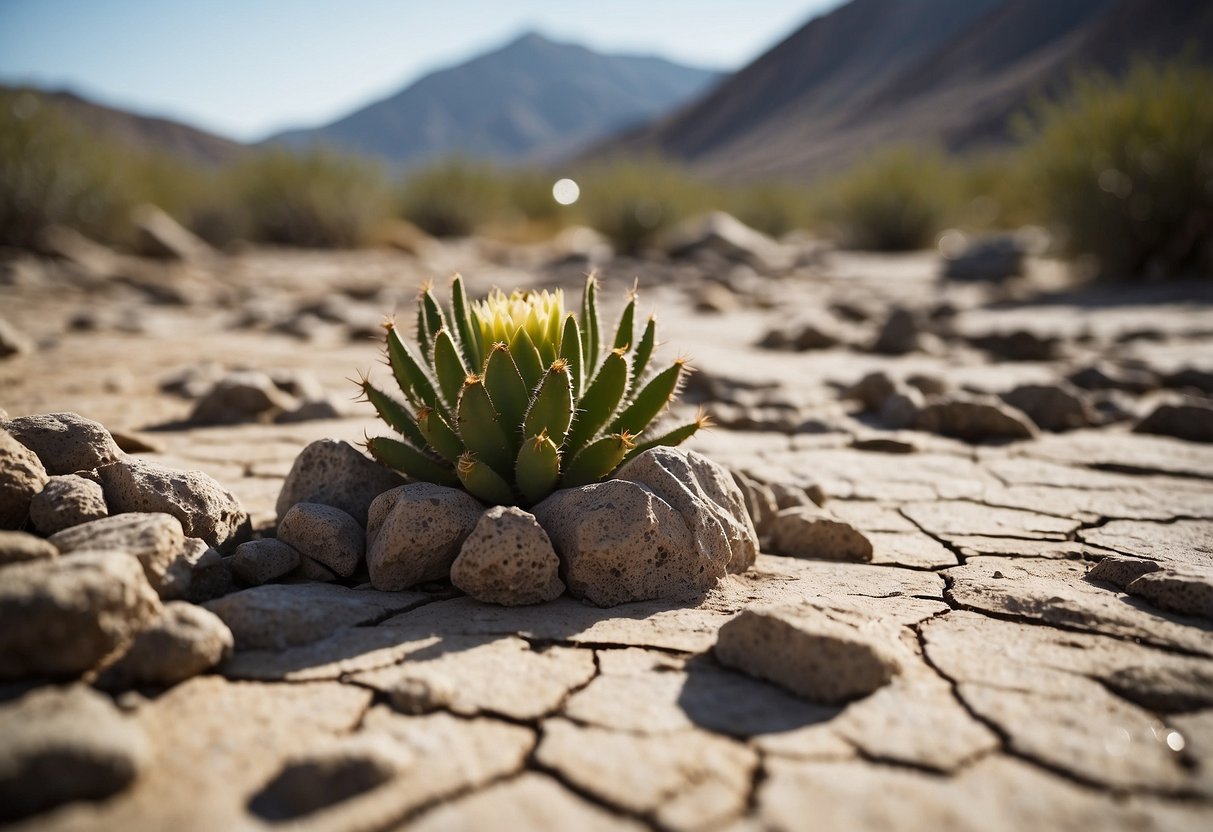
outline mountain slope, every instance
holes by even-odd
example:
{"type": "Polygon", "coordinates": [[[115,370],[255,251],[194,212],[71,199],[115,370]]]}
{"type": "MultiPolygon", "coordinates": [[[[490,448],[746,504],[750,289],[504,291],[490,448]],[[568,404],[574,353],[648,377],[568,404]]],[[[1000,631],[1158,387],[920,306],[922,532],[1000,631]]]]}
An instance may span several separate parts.
{"type": "Polygon", "coordinates": [[[601,55],[579,46],[557,43],[530,33],[509,44],[456,67],[434,72],[394,95],[320,128],[284,132],[266,141],[296,147],[323,143],[376,156],[395,164],[417,164],[436,157],[455,154],[506,162],[555,156],[633,124],[644,122],[697,96],[719,77],[716,73],[686,67],[653,57],[601,55]]]}
{"type": "Polygon", "coordinates": [[[246,151],[246,147],[232,140],[168,119],[140,115],[91,102],[69,91],[45,91],[28,88],[15,88],[0,86],[0,95],[32,96],[40,105],[52,108],[88,132],[104,134],[123,144],[142,149],[166,153],[190,162],[212,167],[231,161],[246,151]]]}
{"type": "Polygon", "coordinates": [[[1007,119],[1037,94],[1059,88],[1079,68],[1096,67],[1119,70],[1136,54],[1173,56],[1190,44],[1203,59],[1213,57],[1213,5],[1204,0],[1064,0],[854,0],[829,14],[813,20],[689,108],[597,148],[602,154],[661,153],[724,179],[812,177],[848,163],[877,146],[890,143],[933,142],[958,151],[1008,139],[1007,119]]]}

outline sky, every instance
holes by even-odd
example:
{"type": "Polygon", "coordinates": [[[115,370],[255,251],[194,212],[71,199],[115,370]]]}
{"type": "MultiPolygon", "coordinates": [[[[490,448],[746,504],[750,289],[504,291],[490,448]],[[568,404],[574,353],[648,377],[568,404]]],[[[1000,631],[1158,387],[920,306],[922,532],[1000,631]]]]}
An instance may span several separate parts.
{"type": "Polygon", "coordinates": [[[430,71],[461,62],[531,30],[601,51],[654,54],[687,64],[721,70],[739,69],[811,18],[842,3],[838,0],[319,0],[0,0],[0,83],[66,88],[104,104],[180,120],[243,141],[257,140],[285,128],[320,125],[397,91],[430,71]]]}

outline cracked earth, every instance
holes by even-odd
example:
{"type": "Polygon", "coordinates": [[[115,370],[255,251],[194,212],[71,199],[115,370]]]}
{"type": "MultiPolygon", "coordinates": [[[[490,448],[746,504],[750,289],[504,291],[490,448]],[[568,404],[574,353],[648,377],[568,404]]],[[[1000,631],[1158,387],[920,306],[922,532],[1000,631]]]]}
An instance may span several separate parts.
{"type": "MultiPolygon", "coordinates": [[[[1187,369],[1213,370],[1211,300],[1129,288],[1071,291],[1045,261],[1017,286],[937,284],[933,257],[827,253],[776,274],[734,266],[707,302],[702,278],[725,272],[720,262],[610,261],[601,274],[613,298],[639,274],[643,302],[658,310],[668,349],[690,354],[702,372],[687,394],[722,423],[691,447],[762,484],[781,509],[817,503],[871,543],[871,559],[855,562],[777,555],[762,521],[763,550],[753,570],[727,577],[695,606],[653,600],[602,609],[568,598],[516,609],[481,604],[442,584],[389,593],[331,583],[269,583],[224,597],[237,650],[220,668],[170,687],[122,691],[113,701],[146,741],[145,760],[130,786],[100,801],[74,801],[16,824],[21,829],[193,830],[291,828],[335,830],[568,829],[1211,829],[1213,818],[1213,445],[1129,430],[1171,392],[1114,392],[1125,418],[1011,440],[970,442],[879,421],[841,393],[870,372],[929,377],[948,390],[994,396],[1021,385],[1054,384],[1096,362],[1161,378],[1187,369]],[[901,670],[872,694],[838,705],[819,704],[721,662],[714,651],[721,627],[749,608],[807,606],[888,626],[901,670]],[[947,331],[926,332],[935,341],[894,356],[864,350],[891,305],[949,311],[947,331]],[[758,348],[764,332],[825,315],[842,336],[834,346],[803,352],[758,348]],[[1061,344],[1051,357],[1014,360],[972,347],[984,335],[1014,330],[1061,344]]],[[[78,265],[17,260],[0,291],[5,316],[36,338],[36,350],[0,363],[1,405],[13,416],[68,409],[106,424],[149,461],[210,474],[239,497],[260,534],[273,534],[278,493],[297,453],[317,438],[359,441],[374,422],[347,379],[363,368],[382,375],[370,337],[380,313],[407,308],[419,281],[458,268],[474,287],[576,285],[581,271],[537,249],[503,251],[469,243],[430,251],[428,259],[378,252],[326,255],[254,250],[208,266],[145,267],[120,281],[78,265]],[[202,427],[185,423],[194,402],[163,390],[171,377],[212,369],[309,370],[335,403],[331,419],[202,427]]],[[[7,709],[39,683],[0,685],[7,709]]]]}

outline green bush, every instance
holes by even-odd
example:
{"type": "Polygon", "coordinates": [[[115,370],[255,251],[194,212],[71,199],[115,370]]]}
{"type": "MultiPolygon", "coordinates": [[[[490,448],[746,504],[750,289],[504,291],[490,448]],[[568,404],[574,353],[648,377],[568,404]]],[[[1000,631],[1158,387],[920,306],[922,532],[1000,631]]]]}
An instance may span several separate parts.
{"type": "Polygon", "coordinates": [[[383,171],[373,164],[358,158],[323,149],[301,152],[273,149],[256,153],[238,163],[226,173],[220,208],[225,204],[237,216],[224,218],[210,217],[209,221],[244,229],[253,241],[303,247],[332,248],[354,247],[363,244],[388,213],[383,171]]]}
{"type": "Polygon", "coordinates": [[[899,251],[919,249],[931,245],[944,224],[949,210],[956,202],[956,184],[954,174],[936,151],[909,147],[896,147],[880,151],[837,178],[819,185],[817,200],[822,221],[835,226],[841,243],[851,248],[882,251],[899,251]]]}
{"type": "Polygon", "coordinates": [[[796,186],[773,183],[761,183],[753,186],[734,188],[727,192],[723,208],[747,225],[771,236],[778,238],[793,230],[807,227],[811,221],[810,196],[811,189],[807,186],[796,186]]]}
{"type": "Polygon", "coordinates": [[[1031,176],[1063,245],[1074,255],[1094,255],[1104,278],[1141,279],[1213,271],[1213,104],[1213,71],[1182,62],[1159,67],[1139,62],[1119,81],[1102,74],[1078,78],[1068,96],[1038,104],[1018,126],[1026,141],[1031,176]]]}
{"type": "Polygon", "coordinates": [[[113,145],[99,137],[87,135],[33,93],[16,91],[0,94],[0,244],[37,249],[42,232],[51,224],[69,225],[101,241],[116,242],[129,230],[129,211],[141,198],[125,175],[128,160],[113,145]]]}
{"type": "Polygon", "coordinates": [[[634,254],[649,246],[663,231],[691,214],[708,211],[720,204],[719,198],[712,188],[692,178],[675,166],[655,161],[624,162],[588,169],[576,177],[580,187],[579,213],[588,224],[608,237],[621,254],[634,254]]]}
{"type": "Polygon", "coordinates": [[[500,219],[511,211],[509,188],[504,175],[492,165],[452,158],[408,175],[399,195],[399,214],[429,234],[441,237],[469,236],[491,221],[500,219]]]}

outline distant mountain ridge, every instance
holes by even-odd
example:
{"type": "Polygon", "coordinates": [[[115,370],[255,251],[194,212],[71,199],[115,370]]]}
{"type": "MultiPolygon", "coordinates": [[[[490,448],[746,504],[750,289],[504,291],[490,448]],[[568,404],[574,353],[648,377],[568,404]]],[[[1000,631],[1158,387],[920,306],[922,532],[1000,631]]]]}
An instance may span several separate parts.
{"type": "Polygon", "coordinates": [[[850,163],[882,144],[932,141],[957,152],[1008,140],[1008,118],[1039,94],[1059,90],[1077,69],[1098,68],[1121,71],[1135,55],[1171,57],[1189,51],[1198,60],[1213,61],[1213,4],[1205,0],[855,0],[811,21],[689,107],[592,149],[590,156],[658,153],[725,180],[808,178],[850,163]]]}
{"type": "Polygon", "coordinates": [[[319,128],[285,131],[267,139],[266,143],[298,148],[321,144],[370,155],[399,166],[417,165],[443,156],[458,155],[507,163],[555,158],[627,127],[646,122],[705,93],[721,76],[715,72],[683,66],[657,57],[600,54],[580,46],[555,42],[533,32],[459,65],[428,74],[397,93],[319,128]]]}
{"type": "Polygon", "coordinates": [[[58,111],[68,120],[91,132],[103,134],[121,143],[145,150],[161,152],[204,166],[213,167],[233,161],[247,151],[247,147],[237,142],[180,122],[165,118],[141,115],[89,101],[73,92],[65,90],[46,91],[27,87],[11,87],[0,85],[0,92],[31,96],[42,106],[58,111]]]}

